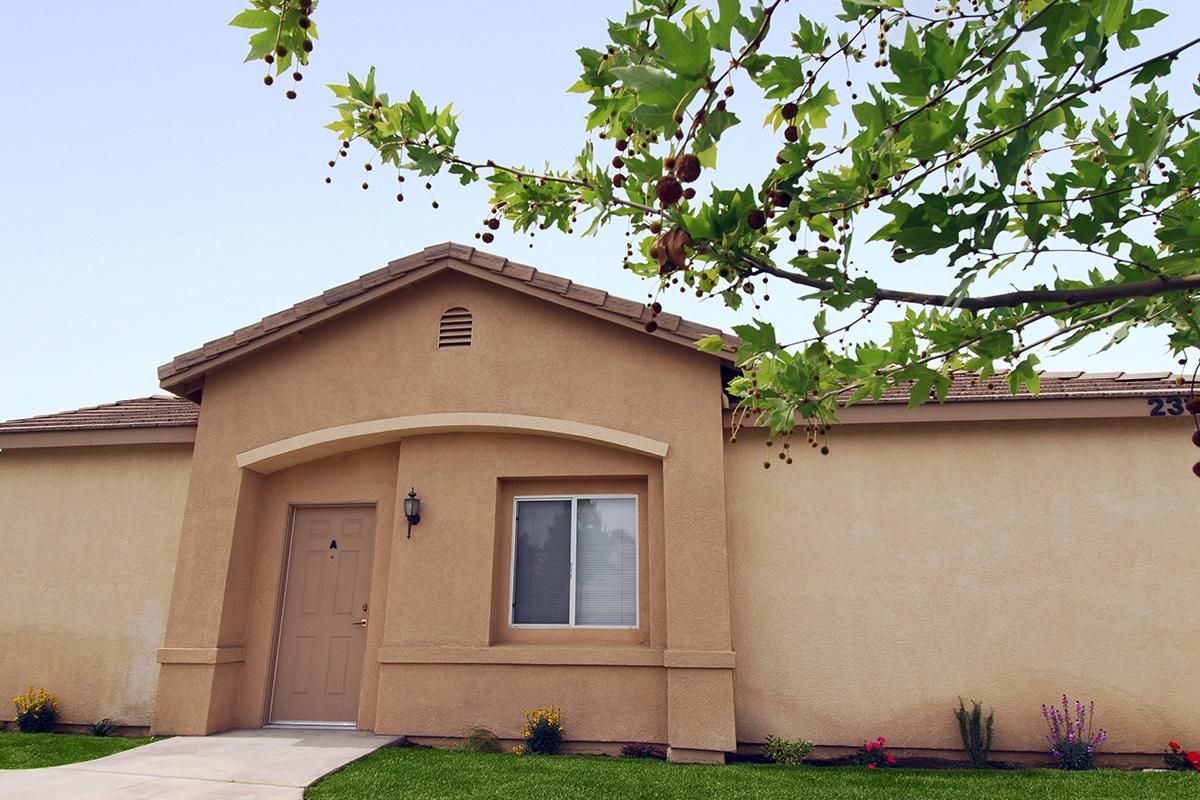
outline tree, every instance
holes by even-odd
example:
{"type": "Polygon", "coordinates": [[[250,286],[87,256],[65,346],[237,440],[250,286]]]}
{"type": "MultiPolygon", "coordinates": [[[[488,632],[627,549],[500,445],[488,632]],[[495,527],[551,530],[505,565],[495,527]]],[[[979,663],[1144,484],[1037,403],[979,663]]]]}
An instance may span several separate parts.
{"type": "MultiPolygon", "coordinates": [[[[537,171],[458,153],[458,116],[415,95],[397,101],[378,89],[374,70],[332,88],[339,117],[328,126],[341,141],[340,157],[357,144],[371,148],[371,162],[428,180],[442,172],[490,186],[491,206],[479,238],[488,243],[502,223],[521,231],[551,227],[583,237],[605,225],[626,225],[631,235],[623,266],[655,282],[660,292],[675,287],[762,313],[770,285],[794,283],[820,304],[808,339],[781,343],[763,313],[734,328],[743,341],[735,357],[743,372],[729,387],[739,401],[737,420],[759,419],[786,438],[799,425],[814,443],[844,405],[879,396],[891,385],[908,386],[912,406],[944,397],[956,372],[988,377],[1006,368],[1010,389],[1038,391],[1038,352],[1070,347],[1101,331],[1116,345],[1137,327],[1164,326],[1181,365],[1200,340],[1200,143],[1193,109],[1180,110],[1158,84],[1200,40],[1181,35],[1178,45],[1123,67],[1108,67],[1115,54],[1139,46],[1139,33],[1163,24],[1165,13],[1124,0],[844,0],[836,19],[783,18],[787,0],[686,5],[682,0],[637,0],[623,21],[609,23],[606,45],[578,50],[583,72],[570,90],[589,95],[588,137],[573,165],[537,171]],[[780,134],[778,152],[766,155],[758,185],[721,186],[715,164],[723,133],[740,123],[732,78],[740,72],[773,105],[766,121],[780,134]],[[935,265],[944,289],[935,294],[887,284],[871,242],[884,242],[891,262],[935,265]],[[890,313],[890,336],[877,342],[859,336],[866,320],[890,313]],[[791,37],[781,52],[767,52],[770,28],[786,24],[791,37]],[[833,106],[849,102],[846,131],[827,128],[833,106]],[[1017,288],[999,293],[972,289],[1000,279],[1017,288]],[[1116,86],[1126,91],[1112,109],[1100,102],[1116,86]],[[833,74],[858,76],[835,90],[833,74]]],[[[248,61],[264,60],[278,74],[307,63],[315,37],[316,0],[255,0],[231,24],[252,29],[248,61]]],[[[696,346],[717,352],[723,341],[711,336],[696,346]]]]}

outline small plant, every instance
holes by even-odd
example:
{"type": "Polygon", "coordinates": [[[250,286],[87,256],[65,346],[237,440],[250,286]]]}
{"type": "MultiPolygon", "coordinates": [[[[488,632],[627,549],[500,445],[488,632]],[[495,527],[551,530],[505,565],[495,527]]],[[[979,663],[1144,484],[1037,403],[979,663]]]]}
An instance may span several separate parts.
{"type": "Polygon", "coordinates": [[[960,696],[960,707],[955,711],[963,747],[967,754],[970,765],[974,768],[983,768],[987,766],[988,756],[992,747],[994,715],[990,709],[985,722],[983,718],[981,704],[973,700],[973,709],[968,712],[960,696]]]}
{"type": "Polygon", "coordinates": [[[103,737],[111,736],[119,726],[119,722],[110,717],[106,717],[85,726],[90,736],[103,737]]]}
{"type": "Polygon", "coordinates": [[[1043,705],[1043,714],[1048,726],[1047,742],[1051,745],[1051,752],[1063,770],[1089,770],[1094,768],[1095,753],[1107,738],[1107,732],[1103,729],[1093,732],[1094,713],[1094,702],[1085,708],[1079,700],[1075,701],[1073,719],[1067,695],[1063,694],[1061,708],[1043,705]]]}
{"type": "Polygon", "coordinates": [[[629,758],[648,758],[652,759],[665,760],[667,757],[666,749],[660,745],[645,743],[630,743],[622,746],[620,753],[622,757],[629,758]]]}
{"type": "Polygon", "coordinates": [[[492,731],[483,727],[473,727],[465,734],[458,749],[464,752],[487,753],[496,753],[501,751],[499,739],[492,731]]]}
{"type": "Polygon", "coordinates": [[[802,763],[811,753],[813,749],[813,742],[802,738],[791,740],[773,735],[767,735],[763,750],[767,758],[775,763],[789,765],[797,765],[802,763]]]}
{"type": "Polygon", "coordinates": [[[16,720],[20,731],[28,733],[47,732],[51,730],[57,717],[58,708],[54,696],[43,689],[34,689],[31,685],[24,694],[16,696],[13,701],[16,709],[16,720]]]}
{"type": "Polygon", "coordinates": [[[513,751],[538,755],[557,755],[561,749],[564,733],[561,721],[561,710],[555,706],[549,706],[538,709],[524,711],[525,720],[522,726],[523,743],[515,747],[513,751]]]}
{"type": "Polygon", "coordinates": [[[1171,751],[1164,755],[1164,763],[1167,769],[1177,771],[1193,771],[1200,772],[1200,751],[1185,751],[1178,742],[1172,741],[1167,744],[1171,751]]]}
{"type": "Polygon", "coordinates": [[[872,769],[892,766],[896,764],[895,758],[886,750],[886,738],[880,735],[876,740],[862,743],[854,757],[854,764],[872,769]]]}

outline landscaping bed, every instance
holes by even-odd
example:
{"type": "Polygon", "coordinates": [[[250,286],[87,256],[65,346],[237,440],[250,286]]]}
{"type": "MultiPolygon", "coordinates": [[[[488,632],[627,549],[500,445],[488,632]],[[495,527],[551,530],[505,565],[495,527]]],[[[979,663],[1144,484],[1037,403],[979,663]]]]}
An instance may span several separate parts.
{"type": "Polygon", "coordinates": [[[23,769],[56,766],[99,758],[136,747],[154,741],[151,737],[133,738],[129,737],[78,735],[46,733],[0,733],[0,769],[23,769]]]}
{"type": "Polygon", "coordinates": [[[1150,800],[1200,797],[1200,775],[1180,772],[1147,773],[1110,770],[1071,772],[1057,770],[867,769],[860,767],[795,767],[741,763],[722,766],[677,765],[651,759],[612,758],[588,756],[519,756],[404,747],[384,748],[319,781],[305,793],[306,800],[357,800],[374,797],[419,800],[438,798],[552,798],[556,800],[589,800],[600,797],[692,800],[700,798],[827,800],[883,800],[920,798],[924,800],[1023,800],[1085,798],[1089,800],[1150,800]]]}

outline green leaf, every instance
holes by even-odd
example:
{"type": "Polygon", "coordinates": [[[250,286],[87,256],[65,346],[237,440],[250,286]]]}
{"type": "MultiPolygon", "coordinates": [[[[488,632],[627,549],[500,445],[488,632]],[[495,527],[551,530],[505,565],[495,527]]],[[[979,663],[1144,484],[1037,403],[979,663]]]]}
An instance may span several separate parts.
{"type": "Polygon", "coordinates": [[[646,105],[664,107],[670,112],[684,95],[687,88],[686,81],[672,76],[665,70],[655,67],[643,65],[614,67],[611,71],[620,81],[637,93],[641,102],[646,105]]]}
{"type": "Polygon", "coordinates": [[[708,75],[711,62],[711,49],[707,31],[699,21],[698,17],[693,17],[692,22],[686,32],[682,29],[663,17],[655,17],[654,27],[657,44],[656,54],[666,66],[677,75],[686,78],[701,78],[708,75]]]}
{"type": "Polygon", "coordinates": [[[726,345],[724,340],[719,334],[714,334],[705,337],[695,342],[695,346],[700,350],[707,353],[718,353],[726,345]]]}
{"type": "Polygon", "coordinates": [[[1169,59],[1164,58],[1149,63],[1137,72],[1130,85],[1136,85],[1145,83],[1149,83],[1158,77],[1165,76],[1170,73],[1173,62],[1169,59]]]}
{"type": "Polygon", "coordinates": [[[1106,0],[1102,14],[1105,37],[1111,37],[1118,32],[1132,8],[1132,0],[1106,0]]]}
{"type": "Polygon", "coordinates": [[[268,10],[248,9],[239,13],[228,23],[230,26],[253,29],[270,28],[273,32],[280,22],[277,14],[268,10]]]}
{"type": "Polygon", "coordinates": [[[1015,395],[1024,384],[1031,394],[1038,395],[1040,388],[1040,378],[1035,368],[1041,360],[1035,355],[1029,355],[1009,373],[1008,378],[1009,388],[1015,395]]]}
{"type": "Polygon", "coordinates": [[[709,39],[713,47],[725,52],[731,52],[731,33],[736,21],[741,16],[739,0],[718,0],[719,17],[712,25],[709,31],[709,39]]]}

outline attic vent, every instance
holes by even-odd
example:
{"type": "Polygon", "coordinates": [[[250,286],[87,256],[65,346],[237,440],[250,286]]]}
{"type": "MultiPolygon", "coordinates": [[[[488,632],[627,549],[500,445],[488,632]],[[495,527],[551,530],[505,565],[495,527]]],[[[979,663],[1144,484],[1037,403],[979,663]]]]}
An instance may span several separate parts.
{"type": "Polygon", "coordinates": [[[445,311],[440,319],[438,345],[439,348],[470,346],[472,335],[472,316],[468,309],[457,307],[445,311]]]}

